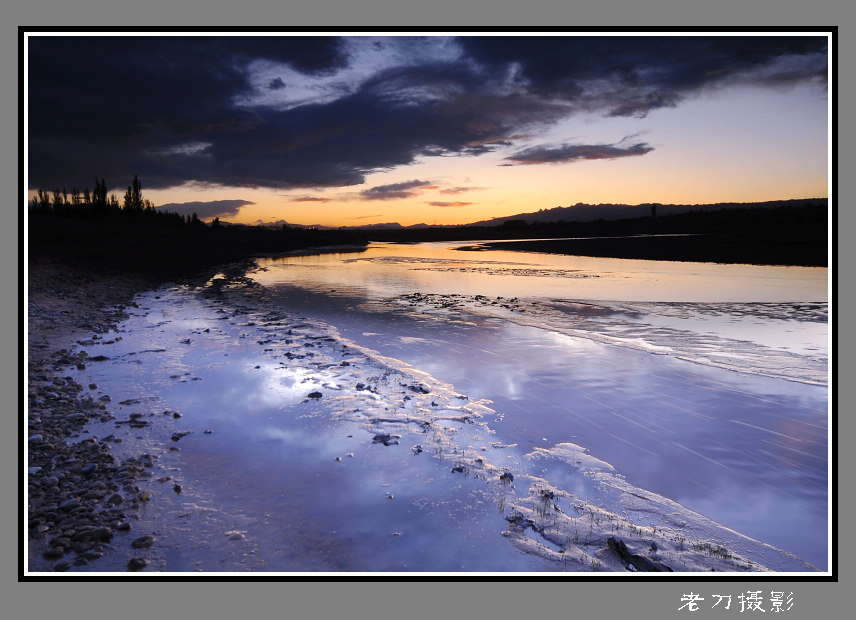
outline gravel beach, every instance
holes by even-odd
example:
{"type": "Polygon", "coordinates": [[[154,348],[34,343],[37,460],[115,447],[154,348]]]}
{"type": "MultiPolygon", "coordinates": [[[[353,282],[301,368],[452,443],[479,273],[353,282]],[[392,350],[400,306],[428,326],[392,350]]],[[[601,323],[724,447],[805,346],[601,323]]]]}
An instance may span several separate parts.
{"type": "Polygon", "coordinates": [[[128,533],[140,502],[146,499],[135,483],[152,461],[144,455],[119,461],[110,452],[111,438],[87,438],[84,427],[90,419],[112,419],[109,394],[96,393],[97,385],[82,385],[67,375],[68,369],[87,365],[91,361],[85,352],[72,353],[75,343],[98,340],[125,316],[123,312],[137,292],[156,287],[157,281],[145,277],[106,272],[98,273],[53,262],[29,262],[27,275],[28,387],[28,504],[29,572],[76,570],[100,558],[106,551],[126,552],[129,571],[146,566],[131,545],[108,547],[117,532],[128,533]]]}

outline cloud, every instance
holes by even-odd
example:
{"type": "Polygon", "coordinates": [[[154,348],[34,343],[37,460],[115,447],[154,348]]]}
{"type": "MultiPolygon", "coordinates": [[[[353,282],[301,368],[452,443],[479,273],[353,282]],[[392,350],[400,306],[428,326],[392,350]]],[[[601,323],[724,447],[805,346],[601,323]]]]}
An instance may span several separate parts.
{"type": "Polygon", "coordinates": [[[170,203],[161,205],[157,207],[158,209],[183,215],[191,215],[196,212],[198,218],[203,220],[216,217],[229,217],[236,216],[243,206],[256,204],[250,201],[237,199],[237,200],[200,201],[181,203],[170,203]]]}
{"type": "Polygon", "coordinates": [[[308,196],[302,196],[296,197],[291,199],[291,202],[320,202],[324,203],[332,201],[332,198],[327,198],[308,196]]]}
{"type": "Polygon", "coordinates": [[[440,190],[440,194],[453,195],[474,191],[478,191],[486,189],[482,187],[453,187],[440,190]]]}
{"type": "Polygon", "coordinates": [[[543,145],[524,149],[504,159],[513,163],[504,165],[533,165],[553,163],[571,163],[583,160],[591,160],[612,159],[635,156],[641,156],[655,149],[646,143],[638,143],[626,147],[604,144],[588,145],[582,144],[562,145],[555,147],[543,145]]]}
{"type": "Polygon", "coordinates": [[[469,206],[478,203],[468,202],[429,202],[429,206],[448,208],[456,208],[469,206]]]}
{"type": "Polygon", "coordinates": [[[433,185],[428,181],[414,180],[410,181],[373,187],[361,192],[360,195],[363,199],[370,200],[382,200],[408,198],[417,195],[425,190],[437,189],[437,186],[433,185]]]}
{"type": "MultiPolygon", "coordinates": [[[[122,188],[138,173],[146,188],[158,189],[192,183],[237,187],[294,188],[342,187],[363,184],[368,174],[411,164],[427,156],[477,157],[509,146],[522,135],[534,140],[558,122],[583,112],[621,117],[642,117],[653,110],[670,108],[708,89],[735,85],[780,88],[799,83],[826,84],[827,38],[820,36],[648,37],[566,36],[377,37],[227,36],[64,36],[29,37],[27,46],[28,164],[30,188],[80,187],[97,177],[122,188]]],[[[394,198],[395,191],[379,191],[363,198],[394,198]]]]}
{"type": "Polygon", "coordinates": [[[515,67],[508,81],[532,95],[559,97],[579,110],[601,112],[608,116],[644,116],[652,110],[678,105],[682,100],[707,88],[739,84],[767,87],[787,83],[814,82],[825,85],[828,52],[826,36],[709,36],[637,37],[631,38],[604,36],[572,37],[465,37],[460,42],[470,58],[490,72],[515,67]]]}

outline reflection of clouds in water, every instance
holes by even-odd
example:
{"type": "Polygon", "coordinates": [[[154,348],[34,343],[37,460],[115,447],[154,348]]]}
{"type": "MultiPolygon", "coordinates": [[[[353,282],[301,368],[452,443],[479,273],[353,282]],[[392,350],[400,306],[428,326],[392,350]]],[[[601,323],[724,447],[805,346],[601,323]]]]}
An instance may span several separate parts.
{"type": "Polygon", "coordinates": [[[445,266],[454,265],[515,265],[526,266],[533,265],[533,263],[506,261],[478,260],[472,260],[457,258],[441,258],[409,256],[379,256],[377,257],[366,257],[346,259],[341,262],[346,263],[356,263],[361,262],[387,264],[436,264],[445,266]]]}
{"type": "Polygon", "coordinates": [[[328,291],[353,286],[354,282],[361,282],[369,293],[386,297],[415,291],[445,293],[480,293],[485,295],[602,300],[733,302],[758,302],[771,301],[804,302],[825,301],[828,297],[827,269],[816,268],[774,267],[630,260],[499,251],[480,252],[478,257],[461,257],[462,252],[454,250],[461,242],[419,243],[404,248],[395,244],[373,243],[358,256],[332,255],[312,258],[310,262],[294,257],[260,260],[271,270],[256,277],[266,284],[289,282],[303,286],[320,286],[317,279],[324,279],[328,291]],[[303,265],[309,262],[334,267],[301,275],[293,270],[279,269],[291,265],[303,265]],[[571,277],[519,277],[503,272],[502,266],[518,267],[532,275],[563,273],[571,277]],[[456,266],[470,270],[453,272],[456,266]],[[578,277],[595,273],[599,277],[578,277]]]}
{"type": "Polygon", "coordinates": [[[299,432],[291,430],[286,430],[282,428],[268,427],[261,432],[261,435],[265,438],[278,440],[286,443],[299,445],[303,443],[307,440],[308,436],[306,433],[299,432]]]}
{"type": "MultiPolygon", "coordinates": [[[[738,455],[778,448],[752,440],[769,428],[799,437],[799,427],[764,426],[725,438],[709,434],[706,420],[677,409],[681,389],[695,399],[697,392],[658,372],[672,367],[657,359],[543,328],[541,315],[538,329],[511,324],[497,316],[474,322],[451,322],[437,319],[361,324],[350,305],[340,320],[353,321],[355,334],[378,334],[388,349],[369,350],[343,339],[312,318],[300,320],[300,326],[270,312],[242,310],[220,324],[220,334],[192,335],[192,346],[174,344],[187,335],[174,327],[183,323],[179,309],[165,317],[173,321],[156,330],[157,343],[142,336],[146,348],[165,342],[202,381],[182,385],[200,399],[181,406],[188,423],[232,419],[236,426],[216,425],[213,441],[223,440],[217,451],[230,454],[236,470],[256,463],[288,493],[288,501],[323,508],[327,517],[341,511],[342,500],[365,513],[355,521],[374,525],[379,511],[400,511],[402,523],[426,515],[419,527],[442,528],[431,511],[452,515],[467,523],[477,504],[461,482],[474,482],[476,471],[495,483],[501,471],[513,472],[518,493],[526,496],[528,480],[574,494],[583,502],[605,498],[600,484],[650,499],[644,482],[580,473],[579,449],[564,458],[525,459],[515,451],[484,445],[496,432],[478,420],[495,425],[502,443],[525,444],[527,452],[545,435],[557,449],[570,439],[584,445],[617,467],[621,474],[652,471],[665,496],[682,499],[696,489],[686,479],[686,473],[709,490],[704,498],[722,497],[717,470],[699,468],[694,454],[669,449],[673,433],[694,451],[723,462],[738,455]],[[373,432],[401,434],[400,444],[388,446],[372,442],[373,432]],[[318,497],[316,473],[325,476],[330,497],[318,497]],[[457,395],[459,389],[471,398],[496,398],[493,409],[457,395]],[[718,438],[723,454],[704,448],[718,438]],[[630,449],[628,439],[658,454],[630,449]],[[450,472],[452,466],[466,464],[469,474],[450,472]],[[427,507],[414,517],[409,511],[417,502],[427,507]],[[410,448],[418,442],[425,452],[416,456],[410,448]],[[322,391],[323,399],[307,399],[309,392],[322,391]],[[228,357],[213,346],[228,344],[228,357]],[[377,392],[355,389],[359,381],[377,392]],[[615,458],[630,453],[631,465],[615,458]],[[419,421],[432,422],[424,434],[419,421]],[[296,480],[296,472],[307,472],[303,480],[296,480]],[[424,386],[428,394],[409,387],[424,386]],[[471,415],[476,424],[460,420],[471,415]]],[[[722,398],[702,413],[747,406],[747,399],[722,398]]],[[[783,480],[786,459],[805,470],[791,450],[780,450],[775,473],[783,480]]],[[[589,325],[593,320],[592,304],[577,304],[589,325]]],[[[627,314],[607,314],[610,324],[628,324],[627,314]]],[[[727,492],[745,497],[754,480],[727,492]]],[[[669,517],[675,506],[648,502],[669,517]]],[[[386,303],[384,321],[402,308],[386,303]]],[[[710,514],[723,514],[722,501],[710,507],[710,514]]],[[[185,316],[202,316],[188,303],[185,316]]],[[[773,417],[778,420],[783,408],[770,406],[773,417]]],[[[186,456],[196,447],[189,442],[181,447],[186,456]]],[[[409,535],[413,530],[395,524],[395,530],[409,535]]],[[[477,513],[502,519],[491,505],[490,512],[477,513]]],[[[333,515],[331,530],[344,527],[333,515]]],[[[564,306],[564,323],[574,312],[564,306]]],[[[750,384],[746,390],[754,395],[761,389],[750,384]]],[[[438,553],[451,545],[440,541],[438,553]]],[[[805,502],[790,503],[798,511],[805,502]]],[[[806,388],[793,385],[795,395],[806,388]]],[[[145,367],[163,374],[154,364],[145,367]]],[[[562,506],[572,516],[572,505],[562,506]]]]}
{"type": "Polygon", "coordinates": [[[531,277],[576,278],[594,278],[601,277],[597,274],[585,273],[579,270],[555,269],[538,269],[534,268],[518,269],[507,269],[509,268],[496,269],[492,267],[478,267],[461,264],[461,266],[448,265],[441,267],[425,267],[411,269],[414,271],[436,271],[466,273],[500,276],[531,277]]]}

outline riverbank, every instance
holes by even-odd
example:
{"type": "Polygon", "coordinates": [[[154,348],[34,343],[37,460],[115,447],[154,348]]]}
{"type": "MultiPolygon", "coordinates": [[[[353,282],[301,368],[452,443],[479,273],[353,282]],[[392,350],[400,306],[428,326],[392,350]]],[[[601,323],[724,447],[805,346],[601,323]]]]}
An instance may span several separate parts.
{"type": "Polygon", "coordinates": [[[471,251],[493,250],[542,253],[596,257],[708,263],[828,267],[827,244],[825,240],[771,235],[721,234],[651,235],[511,241],[497,241],[462,247],[457,249],[471,251]]]}
{"type": "MultiPolygon", "coordinates": [[[[68,376],[68,369],[85,367],[90,361],[85,352],[72,353],[75,343],[98,340],[126,316],[124,310],[131,304],[136,293],[156,287],[159,281],[152,277],[112,272],[96,272],[51,261],[28,263],[27,281],[28,499],[29,568],[31,572],[72,570],[100,558],[116,532],[130,532],[134,514],[143,498],[136,483],[147,462],[145,455],[119,462],[111,453],[111,438],[87,438],[85,426],[93,419],[108,420],[112,415],[109,410],[110,396],[99,392],[96,384],[85,386],[68,376]]],[[[128,547],[128,568],[142,568],[144,560],[134,558],[133,547],[128,547]]]]}

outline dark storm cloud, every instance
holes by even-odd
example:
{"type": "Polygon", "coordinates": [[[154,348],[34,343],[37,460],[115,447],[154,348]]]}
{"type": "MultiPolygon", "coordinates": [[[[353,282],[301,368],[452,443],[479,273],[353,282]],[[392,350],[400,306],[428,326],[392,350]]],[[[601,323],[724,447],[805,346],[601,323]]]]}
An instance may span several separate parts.
{"type": "Polygon", "coordinates": [[[638,143],[626,147],[605,144],[591,145],[578,144],[574,145],[563,145],[555,147],[547,146],[538,146],[524,149],[504,159],[513,163],[504,165],[563,163],[570,163],[583,160],[590,160],[613,159],[634,156],[641,156],[655,149],[646,143],[638,143]]]}
{"type": "Polygon", "coordinates": [[[366,66],[347,40],[334,37],[45,37],[28,38],[29,183],[34,188],[80,187],[99,176],[111,186],[124,187],[138,173],[146,188],[162,188],[189,182],[229,186],[282,188],[347,186],[364,182],[366,174],[410,164],[425,156],[477,156],[508,146],[521,135],[533,135],[576,112],[593,111],[608,116],[642,116],[655,109],[673,106],[705,88],[738,83],[778,86],[813,80],[823,82],[826,75],[826,38],[820,37],[525,37],[406,38],[395,40],[406,61],[377,68],[366,66]],[[361,73],[359,81],[337,84],[335,94],[306,105],[283,106],[252,104],[254,95],[285,96],[303,80],[338,79],[346,69],[361,73]],[[287,80],[273,73],[257,76],[257,60],[290,69],[287,80]],[[423,59],[426,43],[460,51],[457,57],[439,54],[423,59]]]}
{"type": "MultiPolygon", "coordinates": [[[[226,153],[230,139],[251,142],[252,135],[266,132],[266,119],[249,110],[234,106],[233,97],[251,89],[247,66],[255,59],[286,62],[292,67],[309,75],[331,71],[344,65],[347,58],[337,38],[151,37],[33,37],[28,39],[29,139],[31,184],[40,187],[70,184],[80,185],[96,175],[121,186],[137,171],[148,188],[169,187],[190,180],[219,184],[219,170],[246,155],[237,150],[226,153]],[[187,155],[173,149],[191,141],[216,143],[205,155],[187,155]]],[[[239,179],[237,185],[254,185],[257,179],[239,179]]]]}
{"type": "Polygon", "coordinates": [[[427,181],[414,180],[405,182],[372,187],[360,193],[361,198],[372,200],[382,200],[408,198],[418,194],[419,190],[432,189],[436,189],[436,187],[427,181]]]}
{"type": "Polygon", "coordinates": [[[171,203],[160,205],[158,209],[183,215],[191,215],[196,212],[198,218],[203,219],[207,219],[217,217],[231,217],[237,215],[241,207],[254,204],[252,201],[237,200],[198,201],[182,203],[171,203]]]}
{"type": "Polygon", "coordinates": [[[532,94],[559,96],[586,110],[602,111],[611,116],[645,116],[650,110],[674,106],[684,98],[706,87],[726,85],[730,83],[750,83],[760,86],[771,86],[809,81],[827,82],[827,46],[825,37],[793,36],[758,36],[590,37],[522,37],[518,38],[470,37],[462,38],[461,43],[474,60],[491,70],[512,66],[517,67],[517,79],[532,94]]]}

